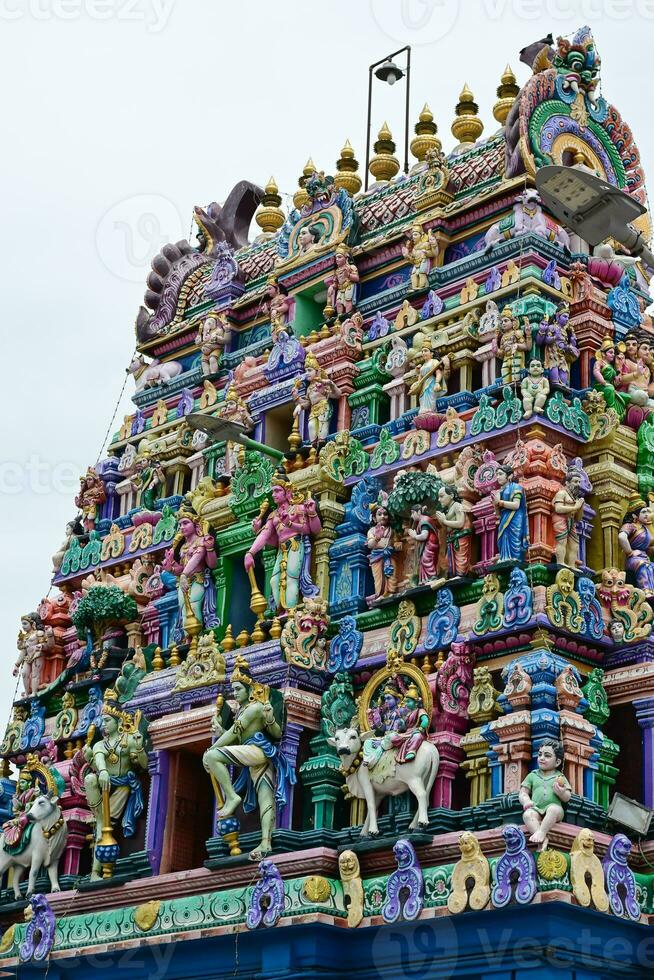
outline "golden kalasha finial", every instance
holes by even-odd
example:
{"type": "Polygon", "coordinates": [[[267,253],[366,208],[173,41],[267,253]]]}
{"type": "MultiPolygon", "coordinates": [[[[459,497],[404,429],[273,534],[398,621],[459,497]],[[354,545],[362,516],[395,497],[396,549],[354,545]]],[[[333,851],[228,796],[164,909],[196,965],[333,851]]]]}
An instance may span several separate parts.
{"type": "Polygon", "coordinates": [[[334,183],[337,188],[344,188],[352,197],[361,189],[362,183],[361,179],[358,175],[359,164],[355,157],[354,151],[349,141],[350,140],[346,140],[341,152],[340,156],[336,163],[337,172],[334,176],[334,183]]]}
{"type": "Polygon", "coordinates": [[[493,114],[495,119],[502,125],[504,125],[509,112],[519,92],[519,86],[517,85],[516,78],[510,66],[507,64],[501,77],[501,81],[496,91],[498,100],[493,107],[493,114]]]}
{"type": "Polygon", "coordinates": [[[280,207],[282,199],[278,192],[278,187],[272,175],[265,187],[265,192],[260,206],[255,215],[255,220],[265,235],[274,235],[283,224],[285,219],[284,214],[280,207]]]}
{"type": "Polygon", "coordinates": [[[396,147],[389,126],[385,121],[378,133],[378,138],[374,145],[374,155],[370,161],[369,166],[370,173],[379,181],[389,181],[400,171],[400,163],[394,155],[396,147]]]}
{"type": "Polygon", "coordinates": [[[483,131],[483,123],[478,117],[478,106],[475,102],[473,94],[466,83],[461,91],[458,102],[455,108],[455,118],[451,126],[451,132],[460,144],[473,144],[481,135],[483,131]]]}
{"type": "Polygon", "coordinates": [[[311,157],[310,157],[304,167],[303,172],[298,181],[299,190],[293,195],[293,202],[296,208],[300,209],[311,200],[304,188],[307,180],[314,172],[317,172],[317,168],[311,157]]]}
{"type": "Polygon", "coordinates": [[[433,120],[433,115],[428,105],[425,103],[414,129],[416,135],[412,140],[410,146],[411,152],[419,162],[423,161],[428,151],[432,149],[442,150],[442,145],[437,133],[437,127],[433,120]]]}

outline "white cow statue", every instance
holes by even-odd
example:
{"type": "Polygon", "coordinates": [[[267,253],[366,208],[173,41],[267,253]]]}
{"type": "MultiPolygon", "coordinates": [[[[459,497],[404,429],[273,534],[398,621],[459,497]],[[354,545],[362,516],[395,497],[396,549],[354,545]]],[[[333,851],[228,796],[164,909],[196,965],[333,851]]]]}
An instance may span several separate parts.
{"type": "Polygon", "coordinates": [[[544,214],[541,199],[536,189],[527,189],[516,198],[512,215],[494,223],[487,231],[484,238],[484,245],[487,251],[500,242],[509,239],[532,233],[539,235],[566,248],[570,246],[569,235],[565,230],[544,214]]]}
{"type": "Polygon", "coordinates": [[[414,759],[404,763],[395,762],[390,772],[377,782],[375,778],[375,770],[378,764],[369,769],[363,765],[355,766],[355,761],[361,758],[363,742],[374,733],[367,732],[362,735],[356,726],[336,730],[333,737],[328,739],[329,744],[335,747],[341,762],[341,768],[346,774],[346,783],[351,796],[366,800],[367,812],[360,836],[376,836],[379,832],[377,820],[377,811],[381,800],[388,796],[397,796],[409,790],[416,797],[418,809],[408,829],[427,828],[429,820],[428,815],[429,796],[439,768],[439,752],[435,745],[427,741],[421,743],[414,759]]]}
{"type": "Polygon", "coordinates": [[[58,797],[50,794],[43,794],[36,798],[27,812],[29,819],[34,824],[29,843],[20,854],[11,854],[6,851],[4,845],[4,835],[0,836],[0,877],[8,869],[13,869],[13,882],[14,894],[17,900],[21,899],[20,884],[25,870],[29,868],[27,898],[34,893],[38,874],[43,867],[47,868],[52,892],[60,891],[58,879],[58,863],[65,846],[67,837],[67,827],[58,803],[58,797]]]}
{"type": "Polygon", "coordinates": [[[143,356],[139,354],[131,362],[127,372],[134,376],[137,392],[161,384],[168,384],[182,373],[183,367],[180,362],[174,361],[159,362],[155,357],[150,363],[146,362],[143,356]]]}

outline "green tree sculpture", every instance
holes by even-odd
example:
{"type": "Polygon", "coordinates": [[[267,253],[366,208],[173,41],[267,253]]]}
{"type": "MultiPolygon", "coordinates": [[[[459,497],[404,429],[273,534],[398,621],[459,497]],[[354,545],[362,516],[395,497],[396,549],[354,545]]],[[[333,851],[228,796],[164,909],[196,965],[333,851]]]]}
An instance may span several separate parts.
{"type": "Polygon", "coordinates": [[[123,624],[134,621],[138,618],[137,605],[134,599],[126,594],[118,586],[93,586],[80,601],[71,618],[80,639],[86,639],[90,633],[94,641],[94,647],[98,644],[104,631],[112,624],[123,624]]]}

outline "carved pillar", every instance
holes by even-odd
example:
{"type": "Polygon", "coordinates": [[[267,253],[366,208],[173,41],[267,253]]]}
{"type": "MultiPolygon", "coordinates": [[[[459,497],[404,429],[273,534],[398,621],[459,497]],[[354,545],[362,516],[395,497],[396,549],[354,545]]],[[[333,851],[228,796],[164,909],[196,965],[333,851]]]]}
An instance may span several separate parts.
{"type": "Polygon", "coordinates": [[[560,738],[564,748],[565,769],[566,775],[572,787],[573,792],[581,796],[587,796],[586,789],[585,774],[589,767],[591,758],[595,755],[595,749],[591,743],[595,734],[595,728],[579,714],[573,711],[564,709],[559,711],[560,731],[560,738]]]}
{"type": "Polygon", "coordinates": [[[407,397],[407,389],[403,377],[399,376],[383,386],[383,389],[390,398],[390,419],[398,419],[408,410],[407,397]]]}
{"type": "MultiPolygon", "coordinates": [[[[304,726],[296,722],[287,721],[280,746],[280,750],[289,763],[291,768],[294,772],[297,767],[297,758],[300,739],[304,726]]],[[[290,786],[287,803],[280,811],[277,816],[277,826],[286,829],[290,829],[292,821],[295,786],[290,786]]]]}
{"type": "Polygon", "coordinates": [[[131,484],[130,480],[126,479],[116,485],[116,492],[119,499],[119,516],[124,516],[135,507],[136,493],[131,484]]]}
{"type": "Polygon", "coordinates": [[[461,769],[465,772],[466,778],[469,782],[470,806],[477,806],[491,796],[491,779],[488,755],[488,745],[481,735],[481,728],[475,728],[462,739],[461,746],[466,756],[465,760],[461,763],[461,769]]]}
{"type": "Polygon", "coordinates": [[[152,601],[145,609],[140,625],[147,645],[152,644],[161,645],[160,638],[160,626],[159,611],[152,601]]]}
{"type": "Polygon", "coordinates": [[[80,871],[81,854],[84,848],[89,846],[88,836],[93,832],[93,819],[89,811],[80,807],[75,807],[65,812],[66,825],[68,832],[61,870],[62,875],[78,875],[80,871]]]}
{"type": "Polygon", "coordinates": [[[531,714],[527,709],[513,712],[490,723],[482,729],[482,733],[492,747],[492,752],[489,758],[491,770],[492,795],[517,793],[531,766],[531,714]]]}
{"type": "Polygon", "coordinates": [[[642,745],[642,781],[643,793],[642,802],[649,807],[654,807],[654,697],[633,700],[637,720],[641,729],[642,745]]]}
{"type": "Polygon", "coordinates": [[[471,511],[474,529],[480,543],[480,561],[473,566],[473,570],[484,575],[497,559],[496,535],[498,519],[490,497],[485,497],[472,506],[471,511]]]}
{"type": "Polygon", "coordinates": [[[192,490],[196,488],[199,482],[205,476],[205,457],[204,452],[201,450],[188,458],[188,465],[191,471],[191,480],[190,489],[192,490]]]}
{"type": "Polygon", "coordinates": [[[497,700],[499,692],[494,689],[487,667],[476,669],[468,707],[468,718],[477,725],[461,739],[461,746],[467,758],[460,764],[470,785],[470,804],[475,807],[491,796],[491,775],[489,765],[488,743],[482,734],[482,725],[495,719],[500,710],[497,700]]]}
{"type": "Polygon", "coordinates": [[[601,733],[601,740],[595,783],[595,802],[606,809],[608,809],[612,788],[615,784],[619,769],[612,764],[619,753],[619,745],[601,733]]]}
{"type": "Polygon", "coordinates": [[[320,496],[320,510],[322,529],[313,541],[315,568],[315,576],[314,581],[320,592],[321,597],[325,600],[329,600],[330,580],[330,549],[336,538],[336,528],[343,518],[344,508],[325,493],[320,496]]]}
{"type": "Polygon", "coordinates": [[[323,735],[319,735],[310,740],[311,756],[300,768],[303,787],[310,790],[313,807],[313,826],[314,830],[333,829],[336,803],[342,796],[343,777],[340,771],[339,760],[323,735]]]}
{"type": "Polygon", "coordinates": [[[452,792],[454,779],[464,757],[464,753],[460,746],[461,735],[451,732],[439,732],[429,736],[429,740],[438,747],[440,758],[438,773],[432,789],[430,807],[452,808],[452,792]]]}
{"type": "Polygon", "coordinates": [[[148,769],[150,776],[150,786],[146,830],[146,842],[145,846],[154,876],[158,874],[160,869],[168,804],[170,759],[168,750],[156,750],[149,753],[148,764],[148,769]]]}
{"type": "Polygon", "coordinates": [[[584,467],[594,487],[588,502],[597,513],[597,522],[602,530],[601,536],[596,534],[591,541],[585,561],[592,568],[623,567],[624,556],[618,544],[618,536],[630,495],[638,490],[638,481],[636,473],[637,449],[636,433],[623,426],[619,426],[607,438],[588,443],[584,467]]]}

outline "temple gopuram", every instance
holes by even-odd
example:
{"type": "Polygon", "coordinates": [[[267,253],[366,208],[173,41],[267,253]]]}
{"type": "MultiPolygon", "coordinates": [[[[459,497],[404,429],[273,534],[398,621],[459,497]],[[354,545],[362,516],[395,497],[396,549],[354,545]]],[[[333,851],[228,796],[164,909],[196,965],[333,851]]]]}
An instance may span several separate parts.
{"type": "MultiPolygon", "coordinates": [[[[593,247],[549,213],[535,183],[539,169],[552,164],[595,175],[647,207],[639,150],[620,110],[599,94],[601,62],[588,27],[567,39],[546,39],[523,49],[525,84],[498,64],[494,122],[485,130],[472,92],[464,85],[451,127],[455,145],[446,154],[428,104],[416,118],[408,173],[402,173],[392,133],[384,122],[373,144],[367,189],[349,140],[335,162],[306,163],[288,212],[273,178],[262,188],[245,180],[194,213],[198,239],[167,244],[152,258],[130,366],[134,408],[110,438],[105,457],[83,475],[53,567],[52,590],[19,620],[16,699],[1,743],[0,976],[26,978],[317,978],[593,979],[652,975],[654,944],[654,637],[654,328],[648,308],[650,269],[611,238],[593,247]]],[[[647,239],[652,229],[646,212],[637,225],[647,239]]]]}

